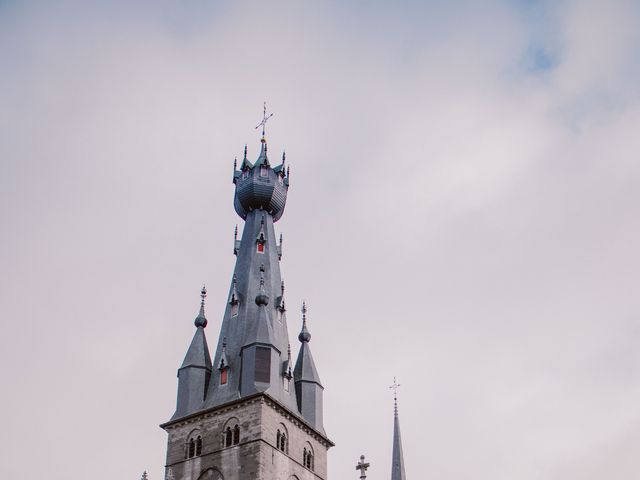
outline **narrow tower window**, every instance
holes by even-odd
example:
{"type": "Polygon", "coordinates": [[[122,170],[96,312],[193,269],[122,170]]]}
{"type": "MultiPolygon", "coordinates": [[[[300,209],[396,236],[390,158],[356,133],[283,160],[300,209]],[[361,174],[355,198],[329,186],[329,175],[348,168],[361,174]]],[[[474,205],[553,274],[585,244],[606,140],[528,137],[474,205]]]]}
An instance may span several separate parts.
{"type": "Polygon", "coordinates": [[[263,254],[265,250],[265,246],[264,243],[259,242],[258,244],[257,242],[257,252],[263,254]]]}
{"type": "Polygon", "coordinates": [[[188,456],[188,458],[190,458],[194,457],[195,453],[195,442],[193,438],[192,437],[189,441],[188,456]]]}
{"type": "Polygon", "coordinates": [[[264,347],[256,347],[255,356],[255,381],[263,383],[269,383],[271,374],[270,372],[271,362],[271,349],[264,347]]]}
{"type": "Polygon", "coordinates": [[[225,435],[225,447],[229,447],[232,446],[232,442],[233,440],[232,435],[232,431],[230,427],[227,427],[225,435]]]}
{"type": "Polygon", "coordinates": [[[238,425],[237,424],[234,426],[233,433],[233,444],[235,445],[239,444],[240,438],[240,430],[238,425]]]}
{"type": "Polygon", "coordinates": [[[306,447],[303,450],[303,465],[310,470],[314,471],[314,459],[313,450],[310,444],[308,442],[306,447]]]}
{"type": "Polygon", "coordinates": [[[195,454],[196,456],[200,456],[202,452],[202,440],[201,436],[198,436],[196,440],[196,449],[195,454]]]}
{"type": "Polygon", "coordinates": [[[228,368],[223,368],[220,373],[220,384],[222,385],[226,385],[228,380],[228,368]]]}

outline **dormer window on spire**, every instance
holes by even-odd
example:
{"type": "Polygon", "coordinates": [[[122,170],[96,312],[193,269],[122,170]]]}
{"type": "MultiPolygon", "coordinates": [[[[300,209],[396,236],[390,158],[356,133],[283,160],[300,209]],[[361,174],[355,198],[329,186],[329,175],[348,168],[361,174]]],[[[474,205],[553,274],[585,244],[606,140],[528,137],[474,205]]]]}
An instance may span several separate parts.
{"type": "Polygon", "coordinates": [[[268,167],[264,165],[263,164],[260,168],[260,176],[263,177],[268,177],[268,167]]]}

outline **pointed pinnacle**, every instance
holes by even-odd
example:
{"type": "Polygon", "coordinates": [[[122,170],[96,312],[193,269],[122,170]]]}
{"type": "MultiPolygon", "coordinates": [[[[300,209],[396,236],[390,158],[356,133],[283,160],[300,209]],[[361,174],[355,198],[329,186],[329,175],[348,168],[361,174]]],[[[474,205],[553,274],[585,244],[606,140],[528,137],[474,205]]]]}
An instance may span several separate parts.
{"type": "Polygon", "coordinates": [[[195,326],[205,328],[208,322],[205,316],[205,309],[204,311],[205,303],[205,299],[207,295],[206,287],[203,285],[200,296],[201,296],[201,300],[200,309],[199,313],[194,322],[195,326]]]}
{"type": "Polygon", "coordinates": [[[307,343],[309,342],[311,338],[311,334],[309,332],[307,328],[306,321],[306,313],[307,311],[306,302],[303,301],[302,309],[301,309],[303,317],[302,328],[298,338],[301,343],[307,343]]]}
{"type": "Polygon", "coordinates": [[[247,157],[247,146],[245,143],[244,150],[244,158],[246,161],[247,157]]]}

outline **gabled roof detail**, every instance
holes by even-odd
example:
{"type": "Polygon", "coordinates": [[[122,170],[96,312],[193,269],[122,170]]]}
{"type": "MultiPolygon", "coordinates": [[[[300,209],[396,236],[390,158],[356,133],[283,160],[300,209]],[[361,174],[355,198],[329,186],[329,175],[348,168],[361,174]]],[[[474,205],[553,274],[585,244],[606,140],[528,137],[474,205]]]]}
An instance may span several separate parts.
{"type": "Polygon", "coordinates": [[[254,167],[263,166],[270,166],[268,159],[267,151],[268,151],[267,143],[265,139],[261,139],[261,151],[259,156],[254,165],[254,167]]]}
{"type": "Polygon", "coordinates": [[[244,148],[244,153],[243,160],[241,164],[240,169],[242,171],[249,169],[252,169],[254,165],[248,160],[247,155],[247,145],[245,145],[244,148]]]}
{"type": "Polygon", "coordinates": [[[292,368],[291,353],[291,345],[289,344],[287,349],[288,357],[286,361],[284,362],[283,367],[283,376],[288,379],[290,380],[293,376],[292,368]]]}
{"type": "Polygon", "coordinates": [[[226,368],[228,368],[228,363],[226,355],[226,338],[223,339],[222,348],[222,352],[219,360],[217,366],[218,370],[222,370],[226,368]]]}

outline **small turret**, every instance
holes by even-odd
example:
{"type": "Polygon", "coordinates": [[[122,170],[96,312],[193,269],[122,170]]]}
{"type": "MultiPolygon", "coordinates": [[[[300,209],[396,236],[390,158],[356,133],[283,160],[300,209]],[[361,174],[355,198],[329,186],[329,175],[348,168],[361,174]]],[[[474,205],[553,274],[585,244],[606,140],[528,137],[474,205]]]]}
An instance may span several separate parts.
{"type": "Polygon", "coordinates": [[[311,339],[311,335],[308,330],[306,320],[306,314],[307,312],[306,303],[303,302],[302,311],[303,321],[301,331],[298,338],[301,343],[301,346],[294,370],[294,378],[298,408],[303,418],[315,429],[324,435],[323,418],[323,387],[316,369],[309,345],[311,339]]]}
{"type": "Polygon", "coordinates": [[[194,321],[196,331],[178,373],[178,390],[176,411],[173,418],[178,418],[195,412],[202,408],[211,375],[212,364],[204,330],[208,323],[204,311],[206,292],[204,285],[201,291],[201,300],[199,313],[194,321]]]}

